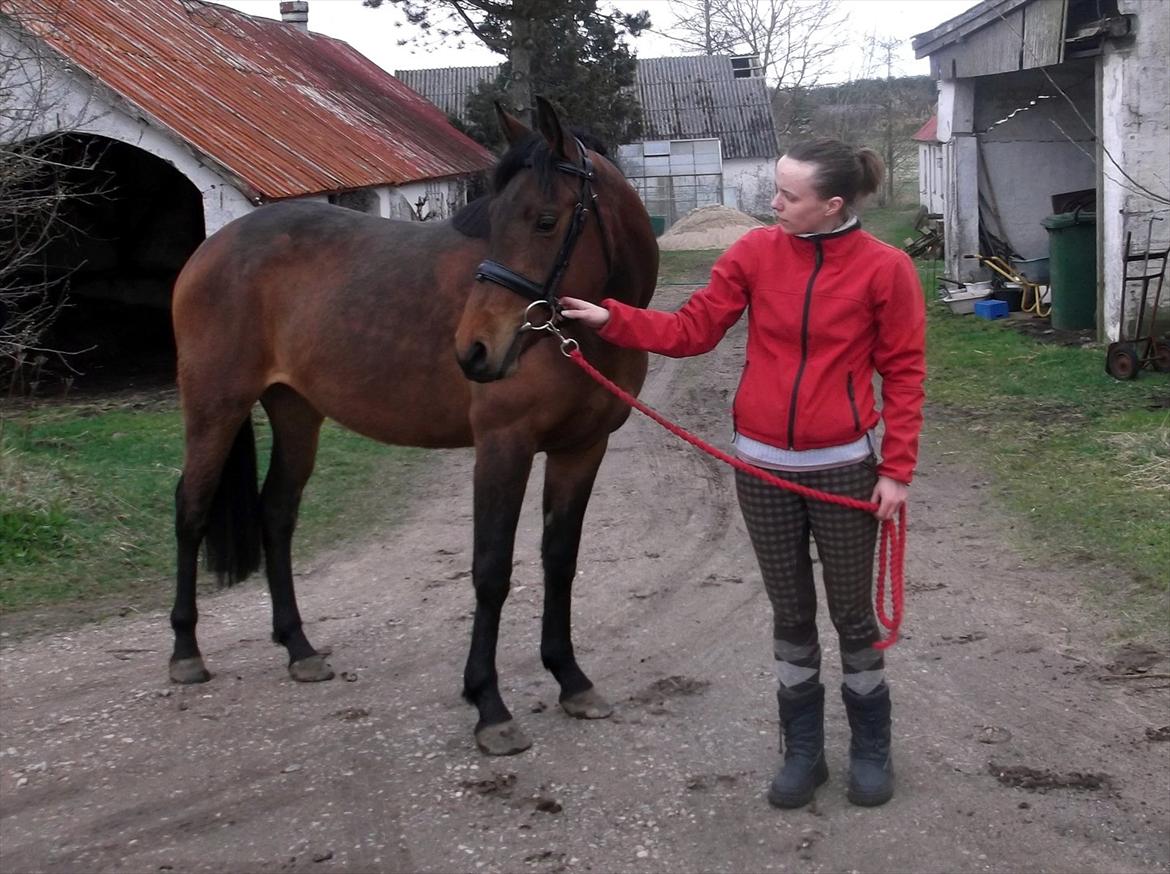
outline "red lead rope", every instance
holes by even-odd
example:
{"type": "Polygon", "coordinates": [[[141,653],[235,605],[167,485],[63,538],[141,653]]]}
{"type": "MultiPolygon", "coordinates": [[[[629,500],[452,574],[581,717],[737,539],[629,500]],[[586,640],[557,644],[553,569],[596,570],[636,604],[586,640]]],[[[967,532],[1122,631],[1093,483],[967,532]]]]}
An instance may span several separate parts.
{"type": "MultiPolygon", "coordinates": [[[[716,458],[765,482],[810,498],[869,512],[877,511],[877,504],[812,489],[774,476],[720,450],[671,422],[611,381],[586,360],[578,349],[574,348],[567,355],[597,382],[633,408],[638,410],[677,436],[716,458]]],[[[899,509],[897,520],[890,519],[882,521],[875,600],[879,621],[890,632],[889,636],[875,643],[874,649],[884,650],[896,642],[903,615],[904,595],[904,564],[906,521],[906,508],[904,503],[899,509]],[[889,577],[889,611],[886,604],[886,573],[889,577]]]]}

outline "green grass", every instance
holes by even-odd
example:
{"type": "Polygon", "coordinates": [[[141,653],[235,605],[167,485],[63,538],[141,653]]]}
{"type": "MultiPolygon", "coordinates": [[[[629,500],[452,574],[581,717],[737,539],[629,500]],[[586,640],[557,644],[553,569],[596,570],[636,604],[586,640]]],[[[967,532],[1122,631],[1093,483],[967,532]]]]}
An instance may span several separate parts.
{"type": "MultiPolygon", "coordinates": [[[[99,598],[151,604],[169,595],[174,566],[173,497],[182,457],[181,421],[177,410],[104,410],[55,404],[5,416],[0,442],[0,613],[99,598]]],[[[409,483],[409,473],[419,455],[418,451],[385,447],[329,424],[323,430],[316,472],[305,492],[296,549],[301,556],[393,524],[409,483]]],[[[258,410],[256,418],[261,471],[265,469],[271,434],[258,410]]]]}
{"type": "MultiPolygon", "coordinates": [[[[1141,594],[1159,594],[1170,590],[1170,413],[1165,404],[1170,395],[1170,378],[1149,371],[1136,381],[1118,383],[1103,371],[1104,350],[1100,346],[1068,347],[1040,343],[1015,331],[1006,324],[953,315],[934,301],[928,302],[928,398],[932,415],[927,426],[974,462],[994,472],[999,499],[1025,521],[1025,536],[1055,557],[1099,558],[1131,576],[1141,594]]],[[[930,272],[923,268],[924,286],[930,272]]]]}

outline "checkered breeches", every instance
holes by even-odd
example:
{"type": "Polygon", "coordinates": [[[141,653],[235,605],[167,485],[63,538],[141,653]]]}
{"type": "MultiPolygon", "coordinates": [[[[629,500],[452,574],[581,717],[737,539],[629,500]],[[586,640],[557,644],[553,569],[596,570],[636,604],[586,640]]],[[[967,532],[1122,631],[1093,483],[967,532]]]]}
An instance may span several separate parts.
{"type": "MultiPolygon", "coordinates": [[[[873,574],[878,521],[871,513],[811,499],[765,483],[739,469],[735,472],[739,502],[773,609],[775,639],[799,642],[815,634],[816,597],[810,548],[810,534],[815,541],[822,570],[830,616],[840,638],[842,651],[853,651],[867,647],[879,638],[873,603],[873,574]]],[[[874,458],[851,465],[816,471],[767,471],[780,477],[813,489],[869,501],[877,478],[874,458]]]]}

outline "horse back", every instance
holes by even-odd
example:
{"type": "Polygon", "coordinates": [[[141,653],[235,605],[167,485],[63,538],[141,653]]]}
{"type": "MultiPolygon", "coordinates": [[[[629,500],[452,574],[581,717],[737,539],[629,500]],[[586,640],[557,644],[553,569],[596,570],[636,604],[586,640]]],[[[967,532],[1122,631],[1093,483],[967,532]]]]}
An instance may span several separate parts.
{"type": "Polygon", "coordinates": [[[290,202],[263,207],[233,222],[206,240],[191,258],[176,281],[172,310],[178,357],[178,375],[185,406],[230,398],[254,399],[270,385],[282,382],[297,391],[325,416],[382,442],[426,446],[470,445],[469,388],[456,363],[453,344],[456,325],[473,282],[475,266],[483,256],[486,243],[459,234],[449,224],[390,221],[321,203],[290,202]]]}

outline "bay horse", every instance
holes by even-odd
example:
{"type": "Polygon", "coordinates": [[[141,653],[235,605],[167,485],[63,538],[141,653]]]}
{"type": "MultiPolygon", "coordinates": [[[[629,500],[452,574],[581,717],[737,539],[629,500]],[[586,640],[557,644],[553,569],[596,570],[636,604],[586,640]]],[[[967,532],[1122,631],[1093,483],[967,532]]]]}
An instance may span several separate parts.
{"type": "MultiPolygon", "coordinates": [[[[241,581],[264,562],[273,609],[273,638],[287,649],[291,678],[304,682],[329,680],[334,671],[305,635],[294,592],[290,551],[300,498],[314,465],[320,428],[325,417],[383,443],[436,448],[475,446],[473,555],[474,619],[462,693],[478,710],[475,741],[486,754],[515,754],[531,745],[500,696],[496,664],[499,622],[510,585],[515,530],[535,453],[546,453],[541,554],[545,585],[540,657],[559,684],[561,707],[575,718],[605,718],[613,710],[576,662],[571,635],[571,593],[586,505],[610,434],[625,422],[630,409],[593,383],[539,328],[553,316],[558,293],[594,300],[607,296],[645,307],[655,287],[659,252],[647,211],[619,169],[575,137],[548,102],[538,98],[536,132],[501,110],[498,115],[510,147],[495,168],[491,198],[444,222],[396,222],[317,202],[288,202],[265,206],[226,225],[197,248],[176,281],[172,308],[185,439],[183,469],[176,493],[177,591],[170,619],[175,639],[168,672],[175,683],[210,680],[196,637],[196,575],[200,544],[206,545],[208,566],[226,585],[241,581]],[[260,402],[274,431],[270,465],[258,490],[252,410],[260,402]]],[[[585,356],[624,389],[638,392],[648,369],[645,353],[620,350],[566,324],[585,356]]]]}

